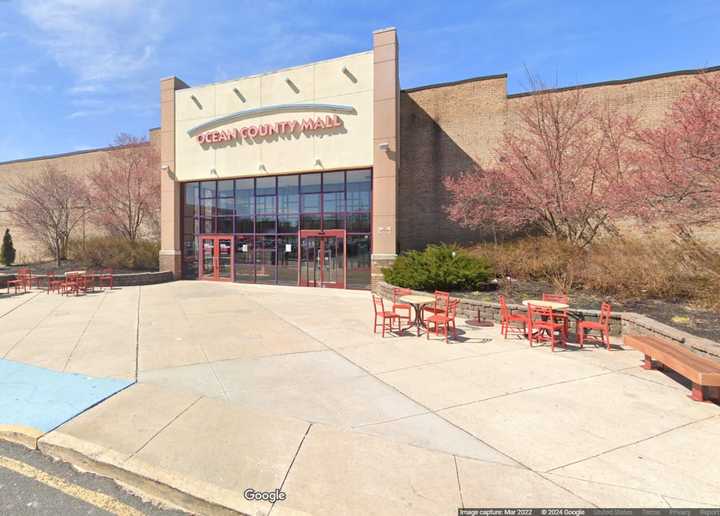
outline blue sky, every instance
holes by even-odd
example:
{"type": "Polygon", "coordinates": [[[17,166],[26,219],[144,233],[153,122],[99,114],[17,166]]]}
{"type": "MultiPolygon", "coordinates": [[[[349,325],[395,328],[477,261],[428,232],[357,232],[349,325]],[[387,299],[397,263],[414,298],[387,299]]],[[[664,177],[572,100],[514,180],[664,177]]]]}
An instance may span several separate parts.
{"type": "Polygon", "coordinates": [[[401,48],[401,83],[403,88],[508,72],[510,92],[525,91],[525,67],[549,84],[568,85],[629,77],[683,69],[720,65],[720,3],[716,0],[607,0],[600,2],[585,0],[505,0],[385,2],[346,1],[312,1],[114,0],[0,0],[0,83],[5,94],[0,119],[0,161],[105,146],[121,131],[144,136],[149,128],[159,126],[159,78],[175,74],[192,85],[228,79],[370,49],[372,29],[397,26],[401,48]]]}

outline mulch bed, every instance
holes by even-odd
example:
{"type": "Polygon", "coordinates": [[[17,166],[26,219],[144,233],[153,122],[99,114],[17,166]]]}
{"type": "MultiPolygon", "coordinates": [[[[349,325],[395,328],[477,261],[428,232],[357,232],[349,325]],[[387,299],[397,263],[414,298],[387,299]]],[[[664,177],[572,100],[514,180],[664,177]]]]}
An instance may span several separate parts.
{"type": "MultiPolygon", "coordinates": [[[[615,299],[611,297],[580,290],[570,292],[570,303],[573,308],[599,310],[601,304],[604,300],[612,304],[613,311],[632,312],[639,313],[678,329],[697,336],[720,342],[720,314],[714,311],[695,308],[680,300],[673,301],[652,299],[615,299]]],[[[462,294],[472,298],[496,302],[498,293],[504,294],[509,303],[519,304],[526,299],[541,299],[543,292],[556,292],[555,288],[547,283],[515,280],[509,285],[504,285],[496,292],[479,292],[462,294]]]]}

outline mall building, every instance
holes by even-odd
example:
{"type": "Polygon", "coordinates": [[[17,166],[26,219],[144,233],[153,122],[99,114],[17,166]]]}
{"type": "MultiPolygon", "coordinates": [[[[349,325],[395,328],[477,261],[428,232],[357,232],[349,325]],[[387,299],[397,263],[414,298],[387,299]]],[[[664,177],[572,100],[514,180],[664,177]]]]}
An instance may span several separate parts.
{"type": "MultiPolygon", "coordinates": [[[[475,166],[492,166],[505,130],[514,126],[516,112],[532,99],[533,92],[508,94],[506,73],[401,90],[398,75],[399,47],[395,28],[374,31],[371,50],[329,60],[208,85],[190,86],[175,76],[160,80],[160,128],[150,130],[150,144],[161,147],[161,236],[160,269],[173,271],[176,278],[364,289],[381,277],[381,268],[392,262],[400,251],[422,248],[430,242],[473,242],[489,237],[490,231],[464,228],[449,218],[445,210],[450,198],[442,182],[475,166]]],[[[610,101],[638,116],[649,127],[658,122],[696,74],[720,68],[681,71],[550,90],[553,95],[581,87],[590,97],[610,101]]],[[[0,185],[15,173],[30,173],[48,163],[80,173],[110,149],[93,150],[0,163],[0,185]]],[[[0,210],[0,226],[8,224],[0,210]]]]}

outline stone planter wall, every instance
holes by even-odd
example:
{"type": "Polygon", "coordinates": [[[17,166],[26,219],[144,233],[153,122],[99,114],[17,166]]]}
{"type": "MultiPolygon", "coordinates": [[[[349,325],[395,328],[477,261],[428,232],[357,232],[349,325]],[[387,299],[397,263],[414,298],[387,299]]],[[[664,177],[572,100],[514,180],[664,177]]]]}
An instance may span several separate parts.
{"type": "MultiPolygon", "coordinates": [[[[113,286],[135,286],[156,284],[169,282],[174,280],[173,275],[171,271],[154,272],[125,273],[119,274],[113,274],[113,286]]],[[[15,279],[16,275],[10,274],[8,276],[0,275],[0,289],[5,289],[9,280],[15,279]]],[[[45,285],[44,279],[45,275],[39,275],[41,287],[45,285]]]]}
{"type": "MultiPolygon", "coordinates": [[[[613,312],[610,323],[610,334],[616,336],[620,336],[625,334],[642,335],[650,335],[665,339],[685,346],[703,355],[720,360],[720,344],[711,340],[698,337],[674,328],[640,314],[629,312],[613,312]]],[[[458,316],[464,319],[474,319],[478,318],[500,322],[500,307],[498,303],[483,301],[456,296],[460,298],[461,302],[458,308],[458,316]]],[[[571,320],[570,332],[574,331],[573,320],[584,320],[597,321],[599,317],[599,310],[568,310],[571,320]]],[[[392,299],[392,290],[394,286],[381,281],[373,291],[385,298],[392,299]]],[[[526,311],[526,306],[509,304],[510,310],[522,312],[526,311]]],[[[427,294],[424,292],[416,292],[420,294],[427,294]]]]}

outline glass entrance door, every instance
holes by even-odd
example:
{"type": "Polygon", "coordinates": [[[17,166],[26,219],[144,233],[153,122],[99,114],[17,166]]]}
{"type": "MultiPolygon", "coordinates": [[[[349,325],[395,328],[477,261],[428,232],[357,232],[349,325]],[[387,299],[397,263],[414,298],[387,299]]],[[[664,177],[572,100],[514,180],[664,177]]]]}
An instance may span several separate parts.
{"type": "Polygon", "coordinates": [[[341,230],[330,230],[328,231],[300,231],[299,285],[304,286],[331,288],[345,288],[345,232],[341,230]]]}
{"type": "Polygon", "coordinates": [[[218,281],[232,281],[233,275],[233,237],[230,235],[221,235],[217,236],[201,236],[200,243],[199,277],[202,279],[218,281]]]}

